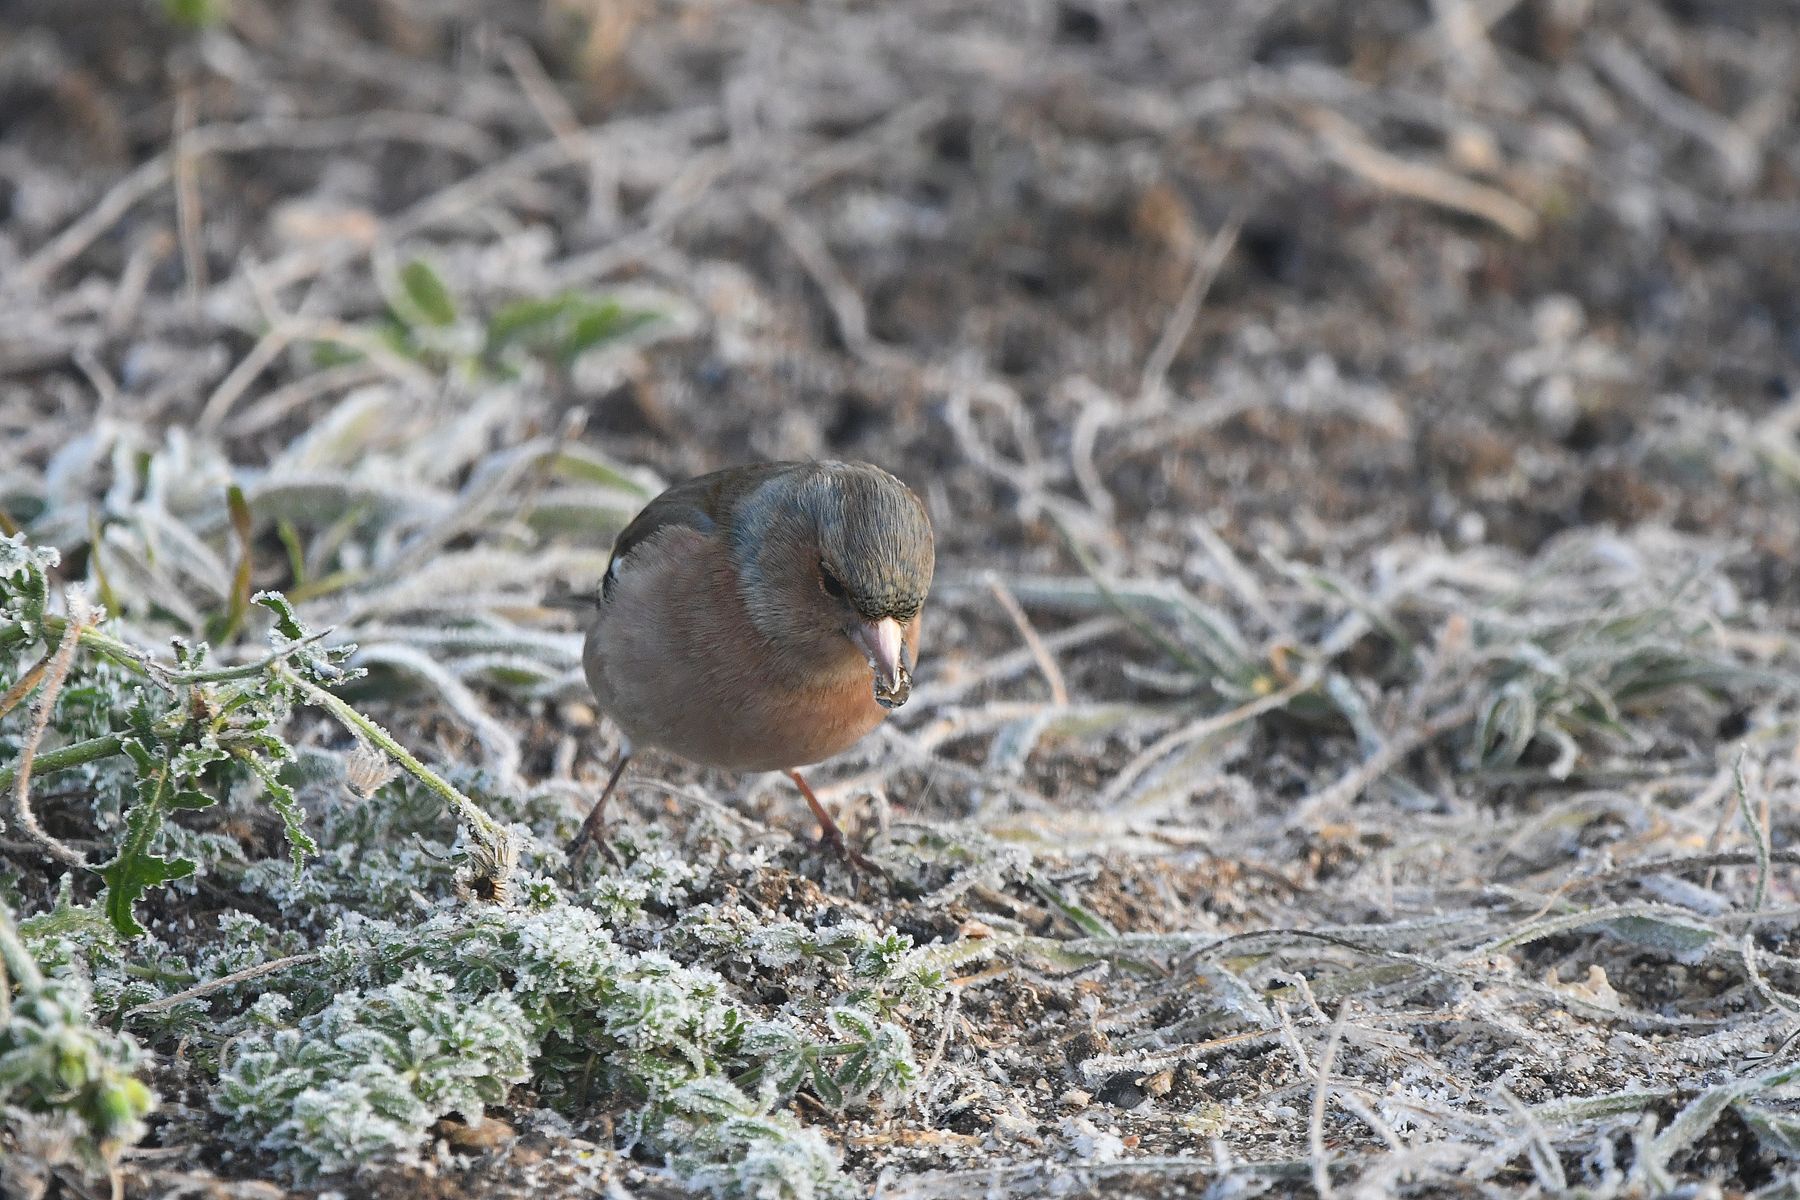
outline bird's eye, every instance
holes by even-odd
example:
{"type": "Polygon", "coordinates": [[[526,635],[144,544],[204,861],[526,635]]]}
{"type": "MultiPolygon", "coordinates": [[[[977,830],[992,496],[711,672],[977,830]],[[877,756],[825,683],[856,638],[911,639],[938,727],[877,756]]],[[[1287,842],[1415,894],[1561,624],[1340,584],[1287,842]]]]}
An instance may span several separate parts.
{"type": "Polygon", "coordinates": [[[826,594],[837,600],[843,600],[847,598],[847,591],[843,584],[822,561],[819,566],[821,578],[821,587],[826,594]]]}

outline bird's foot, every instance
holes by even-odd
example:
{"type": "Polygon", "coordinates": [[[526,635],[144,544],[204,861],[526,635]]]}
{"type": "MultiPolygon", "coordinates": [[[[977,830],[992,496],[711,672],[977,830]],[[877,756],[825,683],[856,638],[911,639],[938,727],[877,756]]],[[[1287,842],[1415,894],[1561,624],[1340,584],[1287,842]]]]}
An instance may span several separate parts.
{"type": "Polygon", "coordinates": [[[590,845],[597,846],[610,863],[616,867],[620,865],[617,853],[604,837],[606,803],[632,758],[628,747],[619,756],[600,796],[586,817],[581,828],[564,850],[570,866],[578,864],[590,845]]]}
{"type": "Polygon", "coordinates": [[[592,829],[586,826],[565,846],[565,855],[571,867],[578,865],[586,855],[590,847],[595,847],[610,865],[617,867],[622,865],[617,851],[605,836],[604,824],[596,824],[592,829]]]}
{"type": "Polygon", "coordinates": [[[820,826],[819,846],[830,853],[849,868],[853,878],[862,875],[879,876],[890,884],[893,878],[889,871],[847,843],[840,827],[816,796],[811,787],[798,771],[790,770],[788,774],[798,788],[820,826]]]}
{"type": "Polygon", "coordinates": [[[894,877],[888,869],[848,844],[840,828],[833,824],[822,827],[818,843],[819,848],[844,864],[854,878],[865,876],[877,876],[887,883],[892,883],[894,877]]]}

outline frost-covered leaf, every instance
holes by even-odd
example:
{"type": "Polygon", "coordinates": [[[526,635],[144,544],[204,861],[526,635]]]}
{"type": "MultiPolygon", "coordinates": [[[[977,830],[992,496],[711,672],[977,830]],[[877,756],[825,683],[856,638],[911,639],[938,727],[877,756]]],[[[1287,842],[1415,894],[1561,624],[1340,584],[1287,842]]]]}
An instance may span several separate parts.
{"type": "Polygon", "coordinates": [[[1774,1157],[1800,1161],[1800,1113],[1772,1108],[1740,1100],[1734,1106],[1735,1112],[1755,1134],[1764,1149],[1774,1157]]]}
{"type": "Polygon", "coordinates": [[[0,1026],[0,1132],[20,1114],[64,1117],[79,1160],[92,1169],[111,1167],[122,1150],[138,1141],[146,1130],[142,1119],[155,1107],[155,1095],[136,1077],[141,1055],[133,1038],[102,1028],[95,1020],[91,993],[78,974],[65,968],[51,973],[49,962],[36,960],[19,939],[8,911],[0,907],[0,985],[5,991],[6,1020],[0,1026]]]}
{"type": "Polygon", "coordinates": [[[137,771],[136,798],[126,818],[125,834],[115,858],[98,872],[106,883],[105,910],[114,928],[122,935],[135,938],[145,932],[134,916],[133,907],[148,889],[191,875],[197,867],[194,861],[185,859],[169,860],[151,851],[169,810],[175,807],[182,791],[172,777],[170,758],[154,754],[137,738],[127,738],[122,745],[137,771]]]}
{"type": "Polygon", "coordinates": [[[1615,919],[1606,923],[1607,930],[1622,940],[1665,952],[1680,961],[1694,962],[1718,936],[1717,931],[1696,923],[1659,915],[1634,915],[1615,919]]]}
{"type": "Polygon", "coordinates": [[[265,793],[271,805],[282,819],[294,872],[298,874],[308,856],[318,852],[317,844],[304,828],[304,813],[299,804],[293,789],[281,781],[275,768],[263,756],[253,753],[245,753],[240,756],[262,782],[265,793]]]}
{"type": "Polygon", "coordinates": [[[412,968],[390,985],[366,992],[350,991],[291,1028],[269,1028],[266,1022],[234,1043],[232,1061],[222,1073],[213,1106],[228,1119],[231,1137],[242,1144],[283,1152],[308,1175],[348,1171],[372,1159],[408,1153],[423,1144],[429,1125],[450,1112],[478,1121],[488,1105],[502,1102],[510,1085],[525,1080],[538,1047],[530,1023],[515,1001],[501,993],[474,998],[458,992],[454,980],[423,967],[412,968]]]}

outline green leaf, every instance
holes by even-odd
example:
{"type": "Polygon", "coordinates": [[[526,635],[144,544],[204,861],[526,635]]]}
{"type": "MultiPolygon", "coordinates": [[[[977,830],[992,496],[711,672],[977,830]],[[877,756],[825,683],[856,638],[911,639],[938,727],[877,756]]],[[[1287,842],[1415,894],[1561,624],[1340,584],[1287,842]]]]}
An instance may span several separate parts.
{"type": "Polygon", "coordinates": [[[184,745],[175,750],[170,759],[171,779],[178,781],[197,780],[211,764],[227,760],[229,755],[215,744],[204,743],[184,745]]]}
{"type": "Polygon", "coordinates": [[[499,349],[514,341],[524,339],[531,333],[555,322],[564,316],[576,298],[571,294],[562,294],[554,297],[525,299],[504,305],[495,312],[488,325],[488,344],[490,351],[499,349]]]}
{"type": "Polygon", "coordinates": [[[620,489],[641,500],[648,499],[653,491],[629,476],[590,447],[579,443],[571,443],[563,447],[547,462],[553,475],[579,482],[620,489]]]}
{"type": "Polygon", "coordinates": [[[828,1017],[829,1023],[838,1034],[846,1039],[852,1039],[865,1043],[872,1041],[877,1033],[877,1022],[870,1014],[851,1008],[841,1006],[831,1010],[828,1017]]]}
{"type": "Polygon", "coordinates": [[[1678,1112],[1663,1131],[1656,1136],[1649,1149],[1651,1160],[1657,1165],[1665,1168],[1675,1154],[1698,1141],[1711,1129],[1725,1109],[1754,1085],[1752,1080],[1733,1080],[1701,1092],[1678,1112]]]}
{"type": "Polygon", "coordinates": [[[241,487],[234,484],[227,489],[228,514],[238,550],[226,613],[211,623],[209,633],[214,641],[227,641],[237,633],[249,606],[251,592],[254,521],[241,487]]]}
{"type": "MultiPolygon", "coordinates": [[[[147,931],[136,921],[133,910],[135,903],[149,888],[189,876],[196,870],[196,864],[190,859],[166,859],[156,854],[146,852],[129,855],[124,854],[99,872],[106,883],[105,912],[113,928],[124,937],[133,938],[141,936],[147,931]]],[[[156,823],[160,828],[160,817],[156,823]]]]}
{"type": "Polygon", "coordinates": [[[559,355],[566,365],[588,350],[622,337],[656,319],[655,314],[639,310],[629,310],[613,301],[607,301],[590,307],[576,318],[559,348],[559,355]]]}
{"type": "Polygon", "coordinates": [[[187,859],[168,860],[151,852],[150,848],[163,824],[170,797],[170,762],[166,757],[158,759],[138,738],[128,738],[121,744],[137,771],[137,799],[126,815],[125,835],[115,859],[98,871],[106,885],[104,911],[116,931],[128,938],[140,937],[145,931],[135,918],[133,907],[149,888],[191,875],[197,864],[187,859]]]}
{"type": "Polygon", "coordinates": [[[487,354],[491,358],[515,343],[552,355],[565,366],[587,350],[617,339],[659,318],[648,310],[629,309],[613,300],[566,292],[557,296],[516,301],[499,309],[488,323],[487,354]]]}
{"type": "Polygon", "coordinates": [[[58,564],[60,556],[53,548],[32,546],[23,533],[0,537],[0,602],[19,615],[28,633],[34,637],[39,636],[48,598],[47,572],[58,564]]]}
{"type": "MultiPolygon", "coordinates": [[[[317,844],[304,829],[304,813],[298,803],[293,789],[279,780],[275,767],[261,757],[249,752],[238,755],[262,781],[271,805],[282,818],[296,879],[307,855],[318,853],[317,844]]],[[[287,750],[285,745],[277,742],[283,751],[287,750]]]]}
{"type": "Polygon", "coordinates": [[[825,1067],[822,1061],[815,1061],[813,1065],[812,1078],[813,1089],[820,1100],[832,1108],[843,1108],[845,1101],[844,1092],[838,1081],[825,1067]]]}
{"type": "Polygon", "coordinates": [[[216,802],[215,797],[189,784],[211,764],[227,757],[224,751],[210,745],[189,745],[153,753],[150,746],[157,744],[151,730],[152,716],[142,703],[130,713],[129,722],[138,736],[123,739],[121,749],[132,761],[136,775],[136,801],[127,812],[125,834],[116,857],[98,871],[107,886],[104,909],[115,930],[129,938],[144,933],[132,910],[148,889],[193,874],[197,864],[187,859],[165,859],[150,850],[169,812],[208,808],[216,802]]]}
{"type": "Polygon", "coordinates": [[[282,593],[277,591],[265,591],[257,593],[252,599],[255,603],[270,610],[275,615],[275,627],[284,637],[297,641],[303,639],[309,635],[297,618],[292,605],[282,593]]]}
{"type": "Polygon", "coordinates": [[[1116,931],[1101,917],[1066,896],[1062,890],[1041,874],[1034,871],[1029,874],[1027,881],[1040,897],[1050,904],[1086,935],[1093,937],[1110,937],[1116,935],[1116,931]]]}
{"type": "Polygon", "coordinates": [[[287,554],[290,571],[294,587],[298,588],[304,586],[306,579],[305,555],[300,533],[290,520],[283,518],[277,522],[277,532],[287,554]]]}
{"type": "Polygon", "coordinates": [[[168,802],[168,809],[188,811],[205,809],[213,806],[217,802],[215,797],[197,789],[184,789],[175,793],[168,802]]]}
{"type": "Polygon", "coordinates": [[[1510,766],[1520,761],[1536,733],[1539,713],[1537,698],[1524,681],[1515,680],[1504,685],[1488,702],[1476,723],[1475,748],[1476,757],[1483,766],[1494,767],[1510,766]]]}
{"type": "Polygon", "coordinates": [[[456,304],[448,288],[432,267],[422,259],[412,259],[401,268],[400,281],[406,299],[409,303],[415,314],[429,324],[441,327],[452,325],[457,317],[456,304]]]}
{"type": "Polygon", "coordinates": [[[195,30],[216,26],[226,19],[230,6],[230,0],[163,0],[164,13],[171,22],[195,30]]]}
{"type": "Polygon", "coordinates": [[[399,357],[414,361],[423,362],[427,359],[424,349],[414,335],[411,326],[396,316],[391,316],[377,324],[373,330],[376,341],[399,357]]]}
{"type": "Polygon", "coordinates": [[[362,351],[338,342],[320,341],[311,343],[310,350],[312,366],[320,370],[363,362],[366,356],[362,351]]]}

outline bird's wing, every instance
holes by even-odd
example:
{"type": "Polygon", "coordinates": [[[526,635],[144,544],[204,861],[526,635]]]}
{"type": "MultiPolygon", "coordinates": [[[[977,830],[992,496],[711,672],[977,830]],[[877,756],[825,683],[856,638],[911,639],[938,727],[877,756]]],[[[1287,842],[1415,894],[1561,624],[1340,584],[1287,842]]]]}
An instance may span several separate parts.
{"type": "Polygon", "coordinates": [[[602,585],[601,600],[607,599],[633,548],[665,529],[673,527],[692,528],[708,536],[727,526],[738,503],[772,477],[814,465],[794,462],[768,462],[732,467],[695,477],[672,486],[650,501],[616,538],[602,585]]]}

